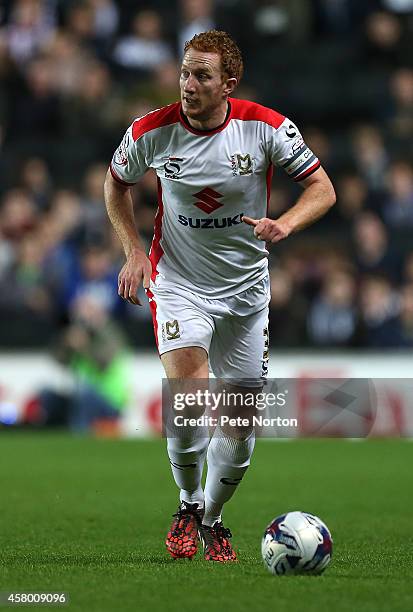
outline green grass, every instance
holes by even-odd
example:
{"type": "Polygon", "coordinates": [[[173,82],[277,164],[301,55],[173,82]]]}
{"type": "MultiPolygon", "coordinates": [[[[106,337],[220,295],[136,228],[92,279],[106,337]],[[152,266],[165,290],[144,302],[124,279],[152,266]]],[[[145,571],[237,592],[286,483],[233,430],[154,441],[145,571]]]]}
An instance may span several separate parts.
{"type": "Polygon", "coordinates": [[[69,609],[84,611],[143,611],[246,610],[388,612],[413,610],[412,463],[413,446],[410,442],[377,440],[360,443],[332,440],[279,443],[263,440],[257,444],[253,464],[225,513],[225,521],[231,527],[240,562],[232,565],[210,564],[198,555],[195,561],[172,561],[165,553],[163,540],[177,502],[177,493],[170,474],[163,441],[112,441],[43,434],[11,434],[2,432],[0,438],[0,591],[67,591],[70,596],[69,609]],[[335,543],[333,563],[322,577],[273,577],[265,570],[260,557],[260,541],[263,529],[274,516],[295,508],[319,514],[331,528],[335,543]]]}

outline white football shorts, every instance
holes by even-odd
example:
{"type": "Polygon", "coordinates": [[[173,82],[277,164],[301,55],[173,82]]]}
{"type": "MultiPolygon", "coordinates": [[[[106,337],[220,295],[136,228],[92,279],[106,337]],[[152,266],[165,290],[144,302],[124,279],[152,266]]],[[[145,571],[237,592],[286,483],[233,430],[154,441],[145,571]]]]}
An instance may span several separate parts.
{"type": "Polygon", "coordinates": [[[194,346],[204,348],[208,354],[210,370],[218,378],[231,379],[236,384],[253,387],[261,386],[268,373],[268,349],[269,339],[268,330],[269,278],[267,276],[252,287],[236,295],[221,299],[209,299],[201,297],[186,288],[174,285],[162,278],[157,278],[156,283],[152,283],[147,293],[152,311],[155,334],[160,355],[175,349],[194,346]]]}

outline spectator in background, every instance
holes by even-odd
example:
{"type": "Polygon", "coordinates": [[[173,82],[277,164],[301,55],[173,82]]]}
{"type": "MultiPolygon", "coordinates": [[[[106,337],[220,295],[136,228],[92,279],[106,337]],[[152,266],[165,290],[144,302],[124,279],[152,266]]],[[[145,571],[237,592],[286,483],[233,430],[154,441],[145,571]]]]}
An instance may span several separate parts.
{"type": "Polygon", "coordinates": [[[82,223],[82,213],[79,196],[73,192],[61,190],[56,192],[51,202],[51,209],[41,220],[39,224],[39,231],[44,249],[44,271],[51,288],[56,310],[60,321],[66,321],[68,317],[65,301],[65,291],[77,273],[77,253],[83,242],[84,234],[82,223]]]}
{"type": "MultiPolygon", "coordinates": [[[[6,130],[6,124],[8,112],[9,101],[12,87],[13,75],[13,65],[6,49],[5,41],[2,39],[1,30],[0,31],[0,153],[2,152],[4,139],[6,130]]],[[[0,182],[1,180],[4,161],[2,155],[0,155],[0,182]]]]}
{"type": "Polygon", "coordinates": [[[111,423],[116,427],[129,398],[129,375],[124,337],[117,325],[111,319],[103,304],[92,296],[80,296],[73,305],[71,314],[72,320],[70,324],[64,331],[56,349],[56,356],[59,361],[68,367],[73,376],[73,389],[67,398],[51,388],[45,389],[40,393],[41,411],[40,424],[46,425],[56,422],[56,413],[60,418],[60,424],[69,426],[71,430],[77,433],[86,433],[102,421],[111,423]],[[66,410],[62,413],[61,406],[65,402],[66,410]]]}
{"type": "Polygon", "coordinates": [[[304,130],[303,135],[304,140],[309,143],[308,145],[323,162],[323,166],[329,171],[335,171],[337,162],[336,157],[332,143],[326,132],[314,126],[312,126],[304,130]]]}
{"type": "Polygon", "coordinates": [[[96,38],[104,43],[108,40],[111,40],[117,31],[119,23],[119,9],[116,2],[113,0],[89,0],[89,4],[93,10],[93,28],[96,38]]]}
{"type": "Polygon", "coordinates": [[[21,173],[21,182],[22,186],[26,192],[33,200],[35,204],[37,212],[44,212],[49,206],[52,190],[52,183],[51,178],[47,164],[42,158],[37,157],[32,157],[24,161],[21,173]]]}
{"type": "Polygon", "coordinates": [[[77,77],[77,88],[69,95],[65,95],[62,107],[63,133],[66,141],[70,139],[71,146],[78,149],[78,157],[83,159],[87,151],[86,160],[82,162],[84,166],[94,162],[104,155],[106,148],[112,137],[112,132],[120,125],[122,118],[122,112],[119,91],[113,81],[108,67],[103,63],[92,60],[86,62],[77,77]]]}
{"type": "Polygon", "coordinates": [[[321,264],[322,255],[316,249],[312,254],[308,243],[301,248],[285,252],[282,260],[283,266],[293,281],[295,289],[307,298],[311,299],[314,293],[314,287],[318,287],[322,274],[322,262],[321,264]]]}
{"type": "Polygon", "coordinates": [[[403,278],[404,282],[409,283],[413,283],[413,251],[411,251],[406,254],[403,270],[403,278]]]}
{"type": "Polygon", "coordinates": [[[366,20],[365,29],[364,56],[370,69],[390,71],[392,69],[404,65],[409,59],[411,55],[410,50],[410,43],[408,34],[404,32],[401,22],[396,15],[382,11],[377,11],[370,14],[366,20]]]}
{"type": "Polygon", "coordinates": [[[54,191],[47,217],[43,217],[44,225],[48,228],[49,234],[54,236],[57,243],[63,243],[69,240],[77,249],[81,246],[85,240],[84,231],[84,221],[81,201],[79,196],[75,191],[65,190],[54,191]]]}
{"type": "Polygon", "coordinates": [[[1,280],[0,300],[3,306],[6,303],[10,305],[12,310],[26,309],[30,312],[48,315],[52,313],[53,308],[53,304],[50,296],[45,289],[47,282],[43,275],[43,264],[44,248],[39,236],[36,232],[31,232],[22,238],[16,250],[16,259],[9,270],[4,273],[1,280]]]}
{"type": "Polygon", "coordinates": [[[308,314],[307,325],[308,335],[312,344],[319,346],[347,347],[353,345],[357,323],[357,313],[355,299],[355,282],[353,277],[348,271],[338,270],[328,274],[324,279],[320,295],[316,297],[312,303],[308,314]]]}
{"type": "Polygon", "coordinates": [[[389,164],[389,159],[382,135],[376,126],[365,124],[357,127],[352,134],[352,142],[353,154],[358,172],[365,180],[370,191],[375,192],[381,192],[384,188],[384,177],[389,164]]]}
{"type": "Polygon", "coordinates": [[[10,109],[10,129],[8,135],[8,141],[14,146],[19,145],[25,156],[29,155],[42,156],[48,161],[53,154],[49,147],[51,142],[60,135],[62,127],[60,101],[58,94],[51,61],[45,57],[40,57],[32,60],[26,70],[26,78],[24,96],[19,96],[10,109]]]}
{"type": "Polygon", "coordinates": [[[22,189],[13,189],[6,192],[1,203],[0,210],[0,229],[3,237],[11,243],[17,244],[25,235],[32,231],[36,224],[37,220],[35,203],[32,197],[30,197],[26,191],[22,189]]]}
{"type": "Polygon", "coordinates": [[[30,60],[34,59],[37,53],[43,49],[50,39],[54,30],[54,16],[51,10],[50,3],[43,2],[40,0],[16,0],[12,8],[9,22],[0,32],[0,37],[5,41],[6,47],[11,58],[23,69],[30,60]]]}
{"type": "Polygon", "coordinates": [[[381,0],[383,5],[387,10],[392,11],[398,14],[409,14],[413,13],[413,0],[381,0]]]}
{"type": "Polygon", "coordinates": [[[136,102],[144,100],[151,109],[161,107],[174,102],[179,94],[177,83],[179,79],[179,71],[177,63],[173,60],[163,63],[156,67],[149,80],[146,79],[131,90],[131,94],[136,102]]]}
{"type": "Polygon", "coordinates": [[[83,182],[84,187],[81,202],[84,231],[85,233],[85,241],[89,242],[104,241],[108,240],[109,226],[105,211],[103,196],[103,184],[107,169],[106,165],[101,163],[95,163],[88,168],[85,174],[83,182]]]}
{"type": "Polygon", "coordinates": [[[305,321],[307,306],[306,300],[293,284],[293,280],[287,270],[277,266],[272,268],[270,276],[271,290],[271,295],[269,315],[270,341],[272,346],[277,347],[298,347],[306,344],[306,336],[305,321]]]}
{"type": "Polygon", "coordinates": [[[58,153],[60,160],[60,166],[65,168],[65,174],[72,184],[78,184],[80,175],[84,173],[87,167],[105,158],[107,148],[112,142],[113,133],[122,123],[123,108],[119,90],[113,81],[108,67],[104,63],[85,59],[85,63],[77,76],[76,89],[64,96],[61,104],[62,126],[62,133],[65,143],[64,147],[59,148],[58,153]]]}
{"type": "Polygon", "coordinates": [[[192,39],[195,34],[217,28],[214,17],[214,6],[212,0],[179,0],[180,10],[180,26],[178,31],[177,48],[180,50],[184,49],[185,42],[192,39]]]}
{"type": "Polygon", "coordinates": [[[100,304],[103,309],[111,316],[115,316],[121,313],[124,309],[124,305],[117,293],[118,284],[117,273],[112,258],[110,249],[104,243],[88,244],[82,250],[79,263],[76,272],[68,279],[68,283],[65,289],[65,297],[64,304],[66,311],[70,312],[76,303],[82,298],[89,297],[100,304]]]}
{"type": "Polygon", "coordinates": [[[413,282],[409,283],[402,287],[400,299],[400,320],[402,339],[402,344],[405,346],[413,347],[413,282]]]}
{"type": "Polygon", "coordinates": [[[99,47],[95,30],[95,13],[94,8],[90,2],[69,2],[66,7],[65,16],[65,29],[74,40],[76,45],[92,53],[98,53],[99,47]]]}
{"type": "Polygon", "coordinates": [[[413,228],[413,168],[407,161],[400,161],[392,163],[389,169],[387,177],[388,185],[388,193],[384,200],[382,212],[384,220],[389,227],[394,229],[413,228]]]}
{"type": "Polygon", "coordinates": [[[368,348],[391,348],[403,346],[404,342],[399,318],[400,306],[398,297],[387,278],[378,276],[366,276],[362,282],[360,288],[361,326],[360,332],[362,345],[368,348]]]}
{"type": "Polygon", "coordinates": [[[68,96],[79,94],[80,89],[80,83],[87,68],[94,57],[88,50],[78,45],[75,37],[65,30],[57,30],[44,51],[50,63],[50,67],[57,92],[64,98],[68,96]]]}
{"type": "Polygon", "coordinates": [[[401,273],[401,264],[400,257],[396,249],[390,247],[388,233],[385,226],[378,216],[374,213],[369,211],[364,211],[356,218],[353,229],[354,249],[354,256],[356,264],[360,274],[381,274],[386,276],[394,282],[399,280],[401,273]]]}
{"type": "Polygon", "coordinates": [[[272,186],[271,191],[270,197],[268,205],[268,213],[271,218],[276,218],[288,209],[291,205],[291,199],[288,187],[282,186],[276,184],[272,186]]]}
{"type": "Polygon", "coordinates": [[[311,7],[308,0],[254,0],[254,25],[256,33],[260,40],[271,38],[278,40],[286,40],[293,45],[307,40],[311,30],[311,7]]]}
{"type": "MultiPolygon", "coordinates": [[[[366,208],[368,193],[367,184],[362,178],[355,173],[346,173],[339,178],[337,182],[337,205],[338,211],[340,214],[342,222],[343,221],[347,224],[352,221],[366,208]]],[[[345,231],[345,227],[341,229],[345,231]]]]}
{"type": "MultiPolygon", "coordinates": [[[[0,226],[0,283],[5,271],[9,269],[15,257],[15,251],[9,241],[5,239],[0,226]]],[[[1,317],[1,310],[0,315],[1,317]]]]}
{"type": "Polygon", "coordinates": [[[316,27],[316,34],[331,37],[348,37],[356,35],[362,27],[367,16],[377,8],[377,2],[374,0],[364,0],[361,2],[358,0],[313,0],[314,8],[314,15],[316,27]]]}
{"type": "Polygon", "coordinates": [[[390,85],[390,92],[393,102],[393,107],[387,121],[389,136],[393,142],[395,141],[398,151],[402,151],[406,144],[412,151],[413,129],[413,70],[409,68],[402,68],[395,71],[392,75],[390,85]]]}
{"type": "Polygon", "coordinates": [[[49,341],[56,330],[57,323],[53,295],[43,267],[44,247],[37,232],[31,232],[23,237],[16,248],[15,258],[3,272],[0,278],[0,309],[1,313],[0,334],[7,344],[23,346],[30,345],[30,339],[36,337],[37,343],[40,339],[49,341]]]}
{"type": "Polygon", "coordinates": [[[173,56],[171,48],[165,41],[162,36],[162,25],[159,13],[152,10],[144,10],[137,13],[133,19],[132,23],[131,34],[120,38],[114,49],[113,56],[114,61],[121,67],[129,69],[138,69],[145,72],[154,70],[159,64],[172,60],[173,56]]]}

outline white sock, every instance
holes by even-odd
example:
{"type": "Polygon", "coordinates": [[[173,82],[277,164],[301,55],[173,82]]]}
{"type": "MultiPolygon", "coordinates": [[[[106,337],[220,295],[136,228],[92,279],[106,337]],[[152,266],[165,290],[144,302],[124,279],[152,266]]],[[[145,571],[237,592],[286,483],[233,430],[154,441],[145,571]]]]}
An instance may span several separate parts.
{"type": "Polygon", "coordinates": [[[244,440],[229,437],[218,430],[218,436],[216,431],[209,445],[207,455],[208,469],[205,487],[205,514],[203,520],[203,524],[211,526],[216,522],[221,520],[222,506],[231,498],[249,465],[255,442],[255,436],[254,431],[244,440]]]}
{"type": "Polygon", "coordinates": [[[185,501],[191,503],[198,503],[199,507],[204,507],[204,495],[201,483],[203,468],[205,460],[207,446],[209,441],[208,437],[202,437],[196,439],[191,442],[177,438],[168,438],[167,443],[167,449],[171,466],[172,472],[175,482],[180,490],[180,501],[185,501]]]}

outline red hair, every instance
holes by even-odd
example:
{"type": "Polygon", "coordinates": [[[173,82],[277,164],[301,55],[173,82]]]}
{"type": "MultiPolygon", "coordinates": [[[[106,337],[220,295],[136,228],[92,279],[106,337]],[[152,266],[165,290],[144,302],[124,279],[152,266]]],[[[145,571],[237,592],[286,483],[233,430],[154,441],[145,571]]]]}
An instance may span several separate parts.
{"type": "Polygon", "coordinates": [[[231,37],[225,31],[212,30],[195,35],[191,40],[185,42],[184,53],[191,49],[198,51],[216,53],[220,56],[222,73],[228,78],[236,78],[239,84],[243,74],[243,62],[241,53],[239,47],[231,37]]]}

